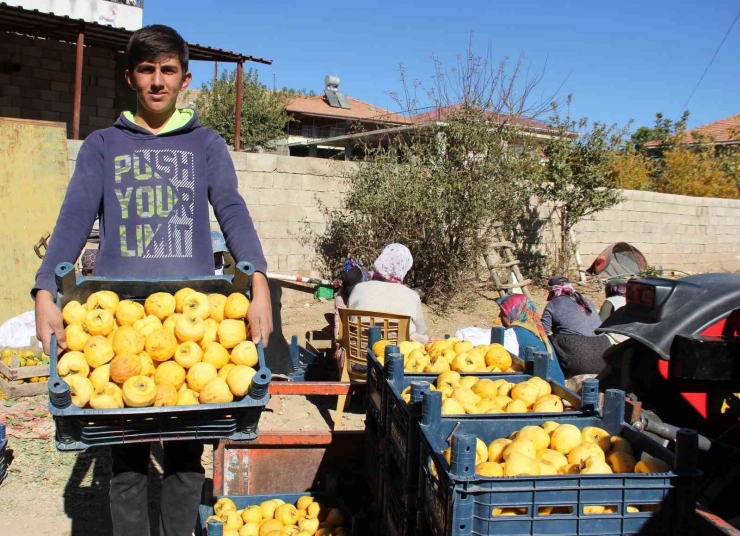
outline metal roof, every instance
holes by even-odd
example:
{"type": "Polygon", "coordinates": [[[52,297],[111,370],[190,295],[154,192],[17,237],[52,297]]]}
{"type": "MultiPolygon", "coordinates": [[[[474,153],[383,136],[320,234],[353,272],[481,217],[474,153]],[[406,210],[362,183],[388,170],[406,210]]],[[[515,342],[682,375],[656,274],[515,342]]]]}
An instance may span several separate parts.
{"type": "MultiPolygon", "coordinates": [[[[120,51],[124,51],[133,32],[128,30],[72,18],[8,5],[0,1],[0,31],[14,32],[31,36],[60,40],[75,43],[80,29],[84,29],[84,41],[86,46],[97,46],[120,51]]],[[[189,43],[190,60],[231,62],[248,61],[265,64],[272,64],[272,60],[241,54],[236,52],[189,43]]]]}

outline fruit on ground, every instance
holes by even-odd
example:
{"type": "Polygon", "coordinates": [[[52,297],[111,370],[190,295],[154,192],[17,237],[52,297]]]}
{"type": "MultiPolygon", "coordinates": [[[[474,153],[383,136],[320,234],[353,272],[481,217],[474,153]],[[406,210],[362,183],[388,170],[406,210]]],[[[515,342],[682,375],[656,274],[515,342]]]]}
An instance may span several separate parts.
{"type": "Polygon", "coordinates": [[[186,341],[179,344],[175,352],[174,357],[175,362],[176,362],[184,368],[189,368],[202,360],[203,352],[200,346],[195,341],[186,341]]]}
{"type": "Polygon", "coordinates": [[[94,389],[91,381],[85,376],[78,374],[72,374],[63,378],[65,382],[69,385],[72,401],[75,406],[82,408],[88,403],[93,393],[94,389]]]}
{"type": "Polygon", "coordinates": [[[137,321],[145,317],[146,315],[144,306],[139,303],[132,300],[121,300],[115,312],[115,317],[120,327],[121,326],[132,326],[137,321]]]}
{"type": "Polygon", "coordinates": [[[243,365],[236,365],[228,374],[226,380],[228,387],[235,396],[240,397],[245,396],[248,392],[251,386],[253,378],[256,374],[256,370],[250,367],[243,365]]]}
{"type": "Polygon", "coordinates": [[[245,295],[241,293],[231,293],[227,299],[224,308],[224,316],[228,319],[242,319],[246,318],[249,306],[249,301],[245,295]]]}
{"type": "Polygon", "coordinates": [[[175,296],[165,292],[158,292],[148,296],[145,301],[144,308],[147,315],[152,315],[163,321],[175,312],[176,304],[175,296]]]}
{"type": "Polygon", "coordinates": [[[135,354],[119,354],[110,362],[110,377],[112,381],[118,384],[122,384],[130,378],[141,374],[142,368],[142,364],[140,356],[135,354]]]}
{"type": "Polygon", "coordinates": [[[154,374],[154,380],[156,384],[168,384],[174,387],[175,391],[179,390],[185,381],[186,375],[185,369],[177,363],[173,361],[169,361],[160,363],[154,374]]]}
{"type": "Polygon", "coordinates": [[[77,351],[83,351],[87,341],[91,336],[83,323],[69,324],[65,329],[68,350],[77,351]]]}
{"type": "Polygon", "coordinates": [[[230,357],[228,350],[223,345],[218,342],[211,342],[204,350],[202,358],[202,362],[212,364],[216,369],[220,369],[229,363],[230,357]]]}
{"type": "Polygon", "coordinates": [[[175,334],[180,341],[199,341],[205,333],[206,327],[204,320],[197,316],[182,314],[177,320],[175,327],[175,334]]]}
{"type": "Polygon", "coordinates": [[[245,340],[236,345],[232,350],[231,355],[231,361],[237,365],[243,365],[254,368],[258,363],[258,353],[255,344],[251,341],[245,340]]]}
{"type": "Polygon", "coordinates": [[[124,403],[129,407],[144,407],[151,406],[155,401],[157,393],[157,389],[153,379],[146,376],[139,375],[128,378],[123,384],[122,390],[124,403]]]}
{"type": "Polygon", "coordinates": [[[233,348],[246,339],[246,326],[243,320],[237,319],[231,319],[227,318],[219,324],[218,331],[218,338],[221,345],[228,349],[233,348]]]}
{"type": "Polygon", "coordinates": [[[136,329],[131,326],[126,325],[116,329],[112,339],[112,347],[115,354],[128,353],[137,354],[144,351],[146,339],[144,335],[136,329]]]}
{"type": "Polygon", "coordinates": [[[204,385],[199,394],[199,400],[201,404],[216,403],[227,403],[233,401],[233,395],[226,381],[221,378],[215,377],[210,380],[204,385]]]}
{"type": "Polygon", "coordinates": [[[165,383],[157,384],[157,391],[154,403],[153,404],[154,407],[171,406],[177,405],[178,397],[178,392],[171,384],[165,383]]]}
{"type": "Polygon", "coordinates": [[[104,337],[100,336],[92,336],[87,342],[84,349],[84,356],[89,366],[94,369],[111,361],[114,357],[113,345],[104,337]]]}
{"type": "Polygon", "coordinates": [[[192,366],[189,370],[186,376],[187,383],[190,388],[196,392],[200,392],[207,382],[217,377],[217,369],[210,363],[199,362],[192,366]]]}
{"type": "Polygon", "coordinates": [[[147,336],[145,346],[146,351],[154,361],[163,362],[169,360],[174,354],[177,348],[178,342],[174,335],[163,329],[154,330],[151,334],[147,336]]]}
{"type": "Polygon", "coordinates": [[[90,372],[90,368],[82,352],[76,351],[69,352],[66,352],[59,360],[57,366],[57,371],[60,377],[65,378],[71,375],[79,375],[87,378],[90,372]]]}

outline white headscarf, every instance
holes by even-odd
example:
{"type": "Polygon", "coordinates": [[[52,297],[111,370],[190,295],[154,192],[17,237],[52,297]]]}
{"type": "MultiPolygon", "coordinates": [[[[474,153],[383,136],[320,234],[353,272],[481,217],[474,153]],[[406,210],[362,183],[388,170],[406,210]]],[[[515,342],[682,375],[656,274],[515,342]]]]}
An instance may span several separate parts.
{"type": "Polygon", "coordinates": [[[375,260],[374,265],[375,272],[384,280],[389,282],[402,283],[407,273],[411,268],[413,264],[413,258],[408,248],[401,244],[396,243],[386,246],[378,258],[375,260]]]}

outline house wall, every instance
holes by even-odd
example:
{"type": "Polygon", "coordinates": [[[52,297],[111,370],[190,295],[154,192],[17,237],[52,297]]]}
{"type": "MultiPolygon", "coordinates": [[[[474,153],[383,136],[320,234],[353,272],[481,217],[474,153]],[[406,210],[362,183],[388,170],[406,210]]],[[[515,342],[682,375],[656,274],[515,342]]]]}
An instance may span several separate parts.
{"type": "MultiPolygon", "coordinates": [[[[68,137],[72,138],[72,125],[76,45],[53,40],[38,39],[10,32],[0,32],[0,116],[7,117],[63,122],[67,124],[68,137]]],[[[94,47],[84,47],[83,65],[80,134],[83,139],[91,132],[97,129],[110,126],[116,116],[116,74],[118,54],[111,50],[94,47]]]]}
{"type": "MultiPolygon", "coordinates": [[[[647,192],[623,191],[624,201],[619,205],[579,224],[576,230],[581,256],[586,267],[610,244],[619,241],[629,242],[641,251],[651,265],[691,272],[740,271],[740,200],[696,198],[647,192]]],[[[317,200],[329,208],[336,208],[346,187],[345,176],[356,168],[355,163],[264,154],[231,153],[239,181],[239,190],[246,201],[262,242],[271,272],[303,275],[320,275],[311,268],[316,258],[312,248],[303,242],[308,230],[319,232],[324,228],[324,217],[317,200]]],[[[526,247],[546,253],[551,249],[556,226],[547,207],[541,207],[528,224],[530,229],[539,228],[543,238],[538,244],[524,236],[520,241],[526,247]]],[[[73,170],[80,142],[69,141],[70,174],[73,170]]],[[[218,230],[218,224],[211,213],[212,228],[218,230]]]]}

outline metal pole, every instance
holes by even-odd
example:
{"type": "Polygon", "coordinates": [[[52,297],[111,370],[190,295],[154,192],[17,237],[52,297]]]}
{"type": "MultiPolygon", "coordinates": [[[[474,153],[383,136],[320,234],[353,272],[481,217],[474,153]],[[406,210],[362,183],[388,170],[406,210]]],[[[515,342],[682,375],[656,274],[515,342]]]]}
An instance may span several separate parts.
{"type": "Polygon", "coordinates": [[[74,93],[73,112],[73,139],[80,140],[81,99],[82,83],[82,73],[84,46],[84,28],[81,28],[78,34],[76,46],[76,56],[75,79],[74,93]]]}
{"type": "Polygon", "coordinates": [[[237,65],[236,94],[235,119],[234,149],[236,151],[240,151],[240,145],[242,101],[242,83],[243,73],[242,60],[240,60],[237,65]]]}
{"type": "Polygon", "coordinates": [[[218,61],[214,62],[214,77],[213,82],[214,88],[215,88],[218,78],[218,61]]]}

